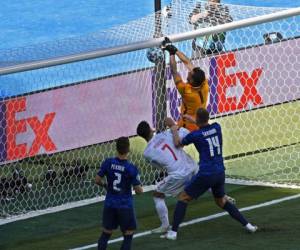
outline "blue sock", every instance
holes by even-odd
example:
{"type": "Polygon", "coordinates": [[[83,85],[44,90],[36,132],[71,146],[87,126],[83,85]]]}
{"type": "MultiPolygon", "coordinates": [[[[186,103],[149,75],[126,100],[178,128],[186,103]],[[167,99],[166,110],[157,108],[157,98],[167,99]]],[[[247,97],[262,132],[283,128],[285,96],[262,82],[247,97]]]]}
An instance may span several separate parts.
{"type": "Polygon", "coordinates": [[[230,215],[233,218],[238,221],[244,226],[248,224],[248,222],[236,207],[231,203],[227,201],[224,206],[223,209],[227,211],[230,215]]]}
{"type": "Polygon", "coordinates": [[[177,232],[180,224],[183,220],[186,212],[187,204],[187,203],[180,201],[178,201],[176,205],[176,207],[174,213],[172,228],[172,232],[173,231],[177,232]]]}
{"type": "Polygon", "coordinates": [[[120,250],[129,250],[131,249],[131,245],[133,237],[133,234],[129,235],[125,235],[123,236],[124,238],[123,242],[121,246],[120,250]]]}
{"type": "Polygon", "coordinates": [[[98,250],[106,250],[108,241],[111,236],[111,234],[104,232],[103,231],[99,239],[98,240],[98,250]]]}

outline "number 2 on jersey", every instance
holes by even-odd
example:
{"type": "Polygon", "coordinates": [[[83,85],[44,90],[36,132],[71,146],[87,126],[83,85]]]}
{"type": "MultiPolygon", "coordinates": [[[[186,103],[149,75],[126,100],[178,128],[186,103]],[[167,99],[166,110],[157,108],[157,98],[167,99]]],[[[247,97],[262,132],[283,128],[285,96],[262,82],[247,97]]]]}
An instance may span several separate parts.
{"type": "Polygon", "coordinates": [[[172,149],[168,144],[164,144],[162,148],[162,150],[163,150],[167,149],[169,152],[170,150],[170,152],[172,155],[175,161],[177,161],[177,159],[176,155],[172,149]]]}
{"type": "Polygon", "coordinates": [[[215,155],[214,148],[217,148],[217,155],[220,155],[221,151],[219,140],[218,136],[213,136],[215,137],[207,138],[205,139],[207,140],[209,145],[210,155],[211,157],[215,157],[213,156],[215,155]]]}
{"type": "Polygon", "coordinates": [[[121,183],[121,179],[122,175],[119,173],[115,173],[117,172],[114,173],[117,178],[117,180],[116,178],[113,182],[113,189],[116,191],[120,191],[122,190],[118,187],[116,186],[121,183]]]}

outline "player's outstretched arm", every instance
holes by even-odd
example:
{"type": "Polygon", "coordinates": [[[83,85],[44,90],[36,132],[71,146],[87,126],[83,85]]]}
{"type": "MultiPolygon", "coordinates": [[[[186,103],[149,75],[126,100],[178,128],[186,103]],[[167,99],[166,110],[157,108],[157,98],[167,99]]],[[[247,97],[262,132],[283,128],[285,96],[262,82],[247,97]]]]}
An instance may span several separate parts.
{"type": "Polygon", "coordinates": [[[181,143],[181,139],[178,132],[178,126],[176,125],[174,125],[170,128],[173,136],[173,141],[175,146],[178,147],[182,147],[183,145],[181,143]]]}
{"type": "Polygon", "coordinates": [[[181,139],[178,132],[178,127],[172,118],[168,117],[165,120],[165,125],[170,128],[171,131],[173,136],[173,141],[175,146],[178,147],[182,146],[181,143],[181,139]]]}
{"type": "MultiPolygon", "coordinates": [[[[176,65],[175,56],[176,54],[178,57],[184,64],[188,69],[190,71],[192,71],[194,67],[194,66],[191,61],[184,53],[180,51],[172,44],[171,40],[167,37],[165,37],[165,39],[160,47],[164,50],[168,51],[170,54],[170,59],[171,60],[173,56],[173,58],[176,65]]],[[[172,70],[172,62],[170,61],[171,67],[172,70]]]]}
{"type": "Polygon", "coordinates": [[[175,57],[177,51],[178,51],[176,47],[173,45],[169,39],[169,38],[166,37],[161,46],[162,49],[168,51],[170,55],[170,63],[171,73],[175,83],[177,86],[177,82],[175,82],[179,79],[181,79],[180,75],[177,70],[177,65],[175,57]]]}
{"type": "Polygon", "coordinates": [[[171,73],[175,83],[176,85],[176,80],[179,78],[181,78],[180,75],[177,70],[177,64],[175,59],[175,55],[170,55],[170,63],[171,73]]]}
{"type": "Polygon", "coordinates": [[[166,118],[165,119],[165,125],[170,128],[175,125],[177,124],[175,122],[172,118],[168,117],[166,118]]]}
{"type": "Polygon", "coordinates": [[[189,71],[192,71],[194,67],[194,66],[189,58],[182,52],[178,50],[176,53],[176,54],[181,61],[182,61],[189,71]]]}
{"type": "Polygon", "coordinates": [[[143,189],[141,185],[135,185],[137,186],[133,186],[133,188],[136,194],[142,194],[143,193],[143,189]]]}

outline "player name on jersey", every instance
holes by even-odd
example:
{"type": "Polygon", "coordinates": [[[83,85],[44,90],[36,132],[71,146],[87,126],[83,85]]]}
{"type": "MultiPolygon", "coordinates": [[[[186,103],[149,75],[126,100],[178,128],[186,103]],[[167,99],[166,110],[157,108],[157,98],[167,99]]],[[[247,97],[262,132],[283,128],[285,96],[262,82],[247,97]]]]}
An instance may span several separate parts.
{"type": "Polygon", "coordinates": [[[212,129],[207,131],[203,131],[202,133],[204,137],[206,137],[217,133],[216,129],[214,128],[212,129]]]}
{"type": "Polygon", "coordinates": [[[115,164],[112,164],[111,167],[112,170],[118,170],[124,172],[125,168],[124,166],[115,164]]]}

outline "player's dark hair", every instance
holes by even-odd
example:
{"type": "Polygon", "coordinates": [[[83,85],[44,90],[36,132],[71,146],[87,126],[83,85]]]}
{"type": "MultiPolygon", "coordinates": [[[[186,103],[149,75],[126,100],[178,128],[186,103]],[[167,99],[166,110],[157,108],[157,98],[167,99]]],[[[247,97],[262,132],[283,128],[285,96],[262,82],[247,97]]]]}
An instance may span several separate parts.
{"type": "Polygon", "coordinates": [[[129,138],[127,137],[121,137],[116,140],[116,148],[118,153],[122,155],[129,153],[130,147],[129,138]]]}
{"type": "Polygon", "coordinates": [[[192,72],[193,72],[192,76],[193,82],[193,86],[197,87],[201,85],[205,80],[206,79],[205,76],[205,72],[201,69],[199,67],[195,67],[192,72]]]}
{"type": "Polygon", "coordinates": [[[142,121],[138,124],[137,129],[137,135],[138,135],[145,139],[145,140],[149,140],[148,139],[151,133],[151,128],[147,121],[142,121]]]}
{"type": "Polygon", "coordinates": [[[206,109],[202,108],[199,108],[197,111],[196,116],[196,120],[198,125],[205,124],[209,121],[209,113],[206,109]]]}

